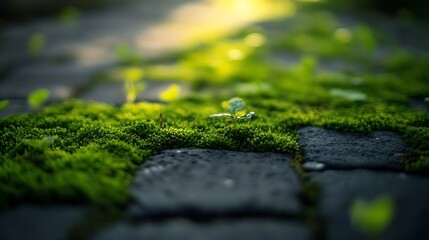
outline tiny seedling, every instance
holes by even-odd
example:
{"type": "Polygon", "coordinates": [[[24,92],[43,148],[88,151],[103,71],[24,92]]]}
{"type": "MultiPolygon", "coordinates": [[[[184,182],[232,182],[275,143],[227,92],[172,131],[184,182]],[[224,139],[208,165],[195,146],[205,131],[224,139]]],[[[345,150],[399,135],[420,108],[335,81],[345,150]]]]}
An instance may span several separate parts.
{"type": "Polygon", "coordinates": [[[240,98],[235,97],[231,99],[227,102],[225,102],[221,105],[227,109],[228,113],[223,113],[213,114],[209,116],[212,118],[222,118],[224,117],[232,119],[235,121],[245,120],[247,119],[251,119],[255,114],[254,112],[250,112],[246,114],[244,111],[244,109],[246,105],[244,101],[240,98]]]}
{"type": "Polygon", "coordinates": [[[378,237],[388,226],[393,219],[394,211],[394,204],[393,200],[390,196],[382,195],[371,201],[367,201],[359,198],[354,200],[349,210],[350,219],[352,224],[356,229],[369,237],[378,237]]]}
{"type": "Polygon", "coordinates": [[[27,99],[29,106],[35,109],[39,109],[47,100],[49,97],[50,93],[48,89],[37,89],[30,93],[27,99]]]}
{"type": "Polygon", "coordinates": [[[7,107],[9,104],[9,100],[5,99],[6,100],[1,100],[0,103],[0,111],[7,107]]]}
{"type": "Polygon", "coordinates": [[[124,81],[124,89],[126,97],[127,103],[133,103],[137,97],[137,96],[140,92],[144,90],[145,86],[145,85],[142,81],[142,80],[144,76],[144,71],[141,69],[136,67],[133,67],[123,70],[121,74],[124,81]]]}

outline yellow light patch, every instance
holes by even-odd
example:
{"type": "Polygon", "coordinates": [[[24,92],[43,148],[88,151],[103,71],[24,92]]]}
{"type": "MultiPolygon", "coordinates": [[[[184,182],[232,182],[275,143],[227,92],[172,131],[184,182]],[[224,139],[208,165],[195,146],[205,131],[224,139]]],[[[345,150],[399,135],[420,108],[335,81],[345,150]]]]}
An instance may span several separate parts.
{"type": "Polygon", "coordinates": [[[221,104],[222,108],[226,110],[229,108],[229,102],[227,101],[223,101],[221,104]]]}
{"type": "Polygon", "coordinates": [[[168,87],[170,88],[168,88],[160,94],[160,99],[164,101],[169,102],[175,101],[179,98],[180,90],[180,86],[176,84],[173,84],[168,87]]]}
{"type": "Polygon", "coordinates": [[[228,56],[230,60],[234,61],[238,61],[244,59],[245,56],[242,51],[241,51],[237,49],[230,49],[228,52],[228,56]]]}
{"type": "Polygon", "coordinates": [[[245,42],[246,44],[252,47],[259,47],[265,44],[266,39],[264,35],[259,33],[252,33],[247,36],[246,35],[245,42]]]}
{"type": "Polygon", "coordinates": [[[142,79],[144,75],[144,71],[142,69],[135,67],[130,67],[132,68],[128,68],[122,71],[122,76],[125,81],[129,81],[133,82],[134,81],[138,81],[142,79]]]}

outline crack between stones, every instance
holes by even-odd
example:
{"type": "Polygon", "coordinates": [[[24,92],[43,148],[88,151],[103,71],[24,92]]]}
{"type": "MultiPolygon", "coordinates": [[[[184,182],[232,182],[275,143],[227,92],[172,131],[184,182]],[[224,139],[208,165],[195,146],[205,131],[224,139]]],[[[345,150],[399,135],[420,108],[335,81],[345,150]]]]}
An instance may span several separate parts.
{"type": "Polygon", "coordinates": [[[251,219],[288,221],[305,222],[305,219],[303,215],[299,215],[261,211],[255,212],[250,213],[244,212],[233,212],[218,214],[189,214],[171,213],[155,214],[144,216],[131,216],[128,220],[130,223],[137,224],[148,222],[154,223],[159,222],[164,222],[172,220],[182,219],[186,219],[194,222],[203,223],[208,223],[215,222],[221,220],[239,221],[240,220],[251,219]]]}
{"type": "Polygon", "coordinates": [[[313,240],[326,240],[326,231],[325,220],[323,215],[318,209],[318,205],[320,200],[321,192],[320,185],[315,182],[311,181],[311,180],[308,174],[302,167],[303,158],[300,150],[294,157],[292,161],[292,166],[301,181],[302,189],[300,193],[300,200],[303,205],[303,215],[304,220],[311,226],[314,231],[313,240]]]}

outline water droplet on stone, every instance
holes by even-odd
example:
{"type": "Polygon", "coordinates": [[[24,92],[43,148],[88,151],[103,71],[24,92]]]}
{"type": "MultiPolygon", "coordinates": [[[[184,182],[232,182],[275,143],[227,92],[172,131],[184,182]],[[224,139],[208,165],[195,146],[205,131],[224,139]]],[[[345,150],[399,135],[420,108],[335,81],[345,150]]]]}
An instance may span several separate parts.
{"type": "Polygon", "coordinates": [[[234,187],[235,183],[236,182],[232,179],[225,179],[223,182],[224,186],[228,188],[230,188],[234,187]]]}
{"type": "Polygon", "coordinates": [[[316,162],[314,161],[310,161],[312,162],[307,162],[303,164],[303,166],[304,170],[313,171],[320,171],[324,169],[325,168],[325,164],[323,163],[316,162]]]}
{"type": "Polygon", "coordinates": [[[151,174],[151,170],[147,168],[143,170],[146,175],[150,175],[151,174]]]}

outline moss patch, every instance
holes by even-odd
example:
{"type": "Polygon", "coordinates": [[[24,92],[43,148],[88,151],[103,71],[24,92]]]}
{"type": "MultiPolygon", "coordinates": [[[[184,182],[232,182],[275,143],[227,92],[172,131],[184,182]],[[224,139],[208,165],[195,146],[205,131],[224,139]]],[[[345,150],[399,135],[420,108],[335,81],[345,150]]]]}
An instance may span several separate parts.
{"type": "MultiPolygon", "coordinates": [[[[386,36],[374,33],[378,31],[368,26],[354,26],[348,29],[343,28],[334,14],[312,11],[265,25],[270,26],[279,26],[282,31],[271,30],[263,24],[249,27],[218,43],[213,43],[154,62],[135,66],[144,70],[147,78],[156,81],[172,80],[191,83],[193,91],[188,97],[168,104],[142,102],[118,107],[104,104],[71,100],[49,106],[41,111],[0,119],[0,208],[6,208],[23,201],[46,203],[62,201],[69,202],[122,205],[128,201],[127,188],[138,165],[151,156],[165,149],[191,147],[248,151],[267,151],[299,155],[296,130],[304,126],[317,126],[342,131],[366,133],[377,130],[397,131],[403,137],[410,149],[406,166],[409,171],[425,171],[429,169],[427,153],[429,149],[429,116],[427,112],[412,109],[407,106],[410,98],[424,98],[429,91],[428,54],[414,52],[401,48],[386,36]],[[255,112],[257,117],[249,121],[233,122],[226,119],[210,119],[209,115],[223,111],[219,103],[235,96],[243,98],[247,104],[246,110],[255,112]],[[325,66],[328,61],[344,63],[357,68],[331,69],[325,66]],[[381,59],[376,57],[379,46],[388,47],[388,54],[381,59]],[[246,43],[250,34],[260,40],[257,46],[246,43]],[[307,16],[318,19],[310,22],[301,20],[307,16]],[[297,60],[287,64],[282,62],[283,58],[297,60]]],[[[118,69],[98,74],[111,82],[118,69]]],[[[97,79],[93,86],[103,83],[103,79],[97,79]]]]}

